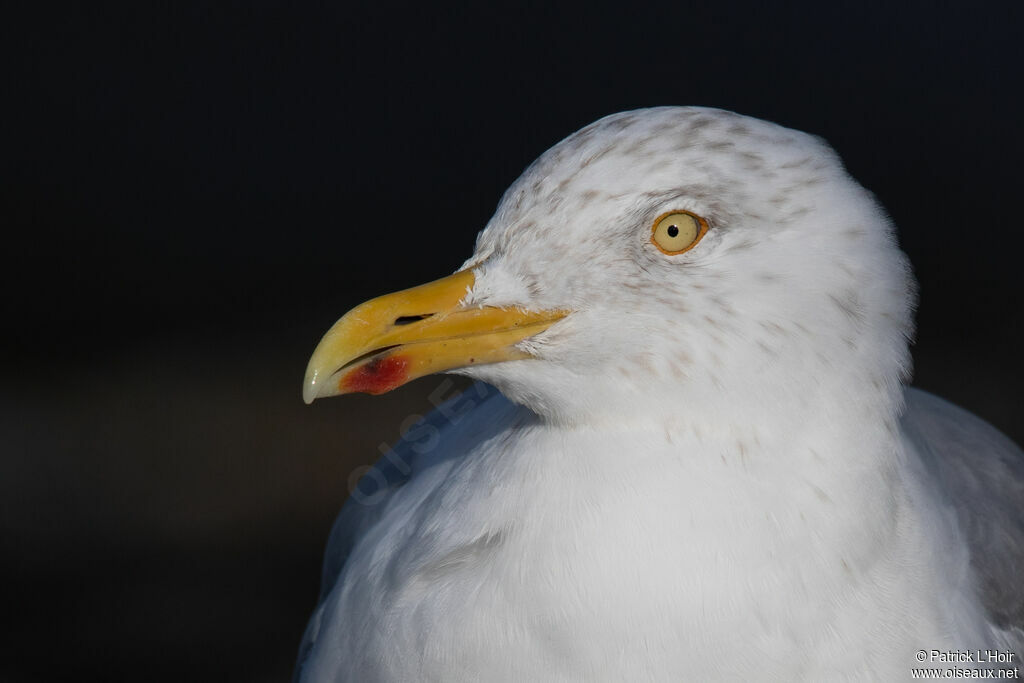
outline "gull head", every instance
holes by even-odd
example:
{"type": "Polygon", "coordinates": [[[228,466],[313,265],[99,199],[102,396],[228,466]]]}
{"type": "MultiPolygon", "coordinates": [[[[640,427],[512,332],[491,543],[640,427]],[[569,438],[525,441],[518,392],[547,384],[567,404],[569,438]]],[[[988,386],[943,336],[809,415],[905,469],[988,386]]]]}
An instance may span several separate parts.
{"type": "Polygon", "coordinates": [[[304,386],[305,400],[355,391],[381,393],[427,373],[454,372],[486,381],[546,419],[566,424],[653,419],[750,424],[800,415],[798,408],[827,402],[838,410],[889,408],[898,402],[900,382],[908,370],[914,286],[907,261],[896,245],[892,225],[873,197],[846,173],[837,155],[818,137],[726,111],[693,107],[664,107],[613,114],[584,128],[543,153],[506,192],[477,242],[473,256],[451,277],[360,304],[329,329],[311,358],[304,386]]]}

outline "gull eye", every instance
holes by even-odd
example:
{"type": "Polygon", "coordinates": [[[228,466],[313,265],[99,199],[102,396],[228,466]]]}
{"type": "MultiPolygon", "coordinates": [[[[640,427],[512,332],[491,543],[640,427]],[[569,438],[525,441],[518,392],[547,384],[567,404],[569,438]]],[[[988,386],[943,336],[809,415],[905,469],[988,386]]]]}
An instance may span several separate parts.
{"type": "Polygon", "coordinates": [[[704,219],[689,212],[683,211],[672,211],[659,217],[654,223],[651,240],[662,252],[671,255],[681,254],[694,247],[708,230],[708,224],[704,219]]]}

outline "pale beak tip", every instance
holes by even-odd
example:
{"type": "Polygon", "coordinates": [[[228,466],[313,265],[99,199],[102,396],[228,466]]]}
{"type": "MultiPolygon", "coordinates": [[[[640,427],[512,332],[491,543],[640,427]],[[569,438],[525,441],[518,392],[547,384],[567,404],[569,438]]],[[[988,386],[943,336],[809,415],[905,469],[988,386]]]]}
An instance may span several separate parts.
{"type": "Polygon", "coordinates": [[[302,395],[303,400],[306,405],[311,405],[318,396],[320,387],[317,380],[318,380],[317,373],[307,374],[303,384],[302,395]]]}

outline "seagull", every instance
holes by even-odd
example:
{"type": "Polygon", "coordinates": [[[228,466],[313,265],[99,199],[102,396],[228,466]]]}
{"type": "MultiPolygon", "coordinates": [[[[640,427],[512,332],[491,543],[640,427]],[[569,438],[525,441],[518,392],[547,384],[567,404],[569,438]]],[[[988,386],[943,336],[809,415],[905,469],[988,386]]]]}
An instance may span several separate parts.
{"type": "Polygon", "coordinates": [[[938,397],[907,387],[916,286],[908,260],[897,245],[892,224],[873,196],[847,174],[837,154],[818,137],[730,112],[700,107],[661,107],[613,114],[578,131],[543,154],[508,188],[467,262],[452,276],[360,304],[329,329],[311,357],[304,382],[304,400],[355,392],[381,394],[429,373],[456,373],[480,382],[421,422],[363,478],[333,527],[326,550],[321,594],[300,646],[296,681],[882,681],[906,679],[918,667],[1017,668],[1024,653],[1024,452],[990,425],[938,397]]]}

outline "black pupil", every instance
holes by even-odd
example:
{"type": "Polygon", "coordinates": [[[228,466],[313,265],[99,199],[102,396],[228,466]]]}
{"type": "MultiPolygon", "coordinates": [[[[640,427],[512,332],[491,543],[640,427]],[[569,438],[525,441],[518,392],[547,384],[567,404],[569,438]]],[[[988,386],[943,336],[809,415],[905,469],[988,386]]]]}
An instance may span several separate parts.
{"type": "Polygon", "coordinates": [[[675,238],[679,233],[679,228],[675,225],[670,225],[667,230],[669,236],[675,238]]]}

